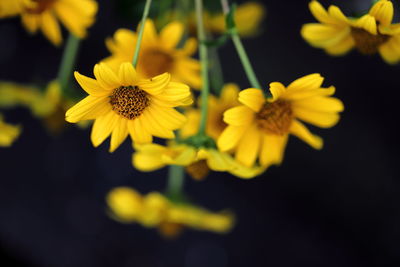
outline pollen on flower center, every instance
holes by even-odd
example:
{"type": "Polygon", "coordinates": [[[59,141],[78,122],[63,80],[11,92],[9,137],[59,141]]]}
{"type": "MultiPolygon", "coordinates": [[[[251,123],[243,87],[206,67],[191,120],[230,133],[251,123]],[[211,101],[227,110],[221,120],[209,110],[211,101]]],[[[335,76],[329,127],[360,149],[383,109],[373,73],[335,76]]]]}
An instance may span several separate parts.
{"type": "Polygon", "coordinates": [[[279,100],[272,103],[266,103],[256,115],[257,122],[260,129],[270,134],[283,135],[289,132],[289,128],[294,117],[290,102],[284,101],[279,100]]]}
{"type": "Polygon", "coordinates": [[[378,49],[378,47],[388,41],[390,36],[378,33],[377,35],[374,35],[363,29],[359,28],[352,27],[351,29],[351,33],[355,43],[356,48],[358,49],[360,53],[369,55],[377,53],[378,49]]]}
{"type": "Polygon", "coordinates": [[[56,0],[33,0],[34,4],[35,2],[35,7],[27,9],[27,12],[33,14],[40,14],[44,12],[44,11],[48,9],[53,5],[56,0]]]}
{"type": "Polygon", "coordinates": [[[150,102],[146,92],[140,89],[136,86],[121,86],[121,87],[114,89],[110,97],[110,103],[114,111],[120,115],[128,119],[132,120],[140,116],[143,112],[150,104],[150,102]]]}
{"type": "Polygon", "coordinates": [[[153,77],[161,74],[167,72],[171,72],[171,70],[173,63],[173,59],[170,55],[165,52],[158,50],[148,50],[143,52],[142,62],[146,63],[141,66],[145,72],[149,77],[153,77]]]}

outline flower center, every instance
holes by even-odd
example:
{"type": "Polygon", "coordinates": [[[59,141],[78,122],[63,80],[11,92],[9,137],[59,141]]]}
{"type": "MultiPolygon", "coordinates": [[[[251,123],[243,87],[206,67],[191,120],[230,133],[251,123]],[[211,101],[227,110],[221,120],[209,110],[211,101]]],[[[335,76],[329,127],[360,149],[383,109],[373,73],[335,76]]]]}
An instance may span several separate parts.
{"type": "Polygon", "coordinates": [[[279,100],[272,103],[266,103],[256,115],[256,119],[258,124],[258,127],[266,133],[270,134],[283,135],[288,133],[292,121],[294,117],[290,102],[279,100]]]}
{"type": "Polygon", "coordinates": [[[185,168],[187,173],[194,179],[198,181],[202,180],[209,174],[210,170],[207,164],[206,160],[199,160],[189,165],[185,168]]]}
{"type": "Polygon", "coordinates": [[[40,14],[44,12],[45,10],[49,9],[53,5],[56,0],[33,0],[34,4],[35,2],[35,7],[27,9],[27,12],[33,14],[40,14]]]}
{"type": "Polygon", "coordinates": [[[360,53],[369,55],[377,53],[378,49],[379,46],[383,44],[389,40],[390,36],[378,33],[377,35],[374,35],[363,29],[352,27],[351,29],[351,33],[353,38],[355,42],[355,45],[357,49],[360,53]]]}
{"type": "Polygon", "coordinates": [[[171,72],[171,70],[173,63],[173,57],[172,57],[168,54],[162,51],[156,50],[148,50],[143,53],[142,62],[145,62],[141,66],[145,73],[148,77],[153,77],[162,74],[166,72],[171,72]]]}
{"type": "Polygon", "coordinates": [[[114,111],[120,115],[128,119],[132,120],[140,116],[143,112],[150,104],[150,102],[147,96],[147,93],[136,86],[122,86],[114,90],[110,97],[110,103],[114,111]]]}

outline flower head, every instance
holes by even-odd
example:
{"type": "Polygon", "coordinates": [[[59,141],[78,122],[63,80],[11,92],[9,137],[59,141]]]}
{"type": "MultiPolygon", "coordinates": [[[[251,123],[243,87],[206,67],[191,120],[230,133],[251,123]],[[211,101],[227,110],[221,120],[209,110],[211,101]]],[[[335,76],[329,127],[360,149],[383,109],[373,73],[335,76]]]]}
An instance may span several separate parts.
{"type": "Polygon", "coordinates": [[[375,3],[369,11],[369,13],[364,15],[359,18],[350,18],[345,16],[337,6],[330,6],[326,11],[318,1],[314,0],[308,5],[314,17],[321,23],[312,23],[306,24],[302,27],[301,34],[305,40],[315,47],[324,49],[328,54],[335,55],[342,55],[354,48],[363,54],[372,54],[379,53],[384,60],[391,65],[400,62],[400,24],[392,24],[393,14],[393,5],[391,1],[387,0],[380,0],[375,3]]]}
{"type": "Polygon", "coordinates": [[[23,24],[30,33],[35,33],[40,29],[50,41],[56,45],[60,45],[62,41],[62,36],[60,27],[58,21],[59,20],[64,24],[71,33],[80,38],[84,38],[86,35],[86,31],[94,22],[94,17],[97,11],[97,2],[93,0],[14,0],[10,1],[4,1],[0,2],[0,17],[17,15],[21,16],[23,24]]]}
{"type": "Polygon", "coordinates": [[[17,139],[21,132],[21,127],[12,125],[5,122],[3,118],[3,116],[0,112],[0,147],[7,147],[11,146],[13,142],[17,139]]]}
{"type": "Polygon", "coordinates": [[[212,231],[218,233],[224,233],[228,232],[232,229],[234,222],[234,218],[232,214],[226,211],[215,213],[206,210],[200,207],[185,203],[177,203],[173,202],[158,192],[153,192],[146,195],[142,195],[132,188],[124,187],[118,187],[109,192],[107,196],[107,202],[111,212],[111,216],[118,221],[125,223],[138,223],[146,227],[152,228],[157,227],[162,234],[167,237],[173,237],[177,235],[186,227],[198,230],[212,231]]]}
{"type": "Polygon", "coordinates": [[[267,167],[273,164],[280,164],[282,160],[289,133],[298,137],[316,149],[321,149],[323,144],[322,139],[310,133],[301,120],[320,127],[326,128],[334,126],[339,120],[338,112],[343,111],[343,105],[341,101],[330,96],[335,92],[335,87],[321,88],[323,78],[318,74],[311,74],[296,80],[287,87],[278,82],[271,83],[269,88],[273,98],[265,98],[261,89],[252,88],[244,90],[239,93],[239,101],[242,105],[230,109],[224,113],[224,120],[228,125],[218,140],[218,147],[223,151],[234,150],[237,161],[246,166],[253,166],[258,157],[261,165],[267,167]]]}
{"type": "MultiPolygon", "coordinates": [[[[145,25],[143,37],[140,50],[137,68],[138,75],[143,78],[150,78],[166,72],[170,73],[173,81],[183,82],[195,88],[199,88],[201,84],[200,73],[200,66],[198,61],[189,57],[196,52],[197,43],[195,39],[191,38],[186,41],[181,49],[177,47],[184,34],[184,25],[179,22],[172,22],[165,26],[158,35],[152,20],[147,20],[145,25]]],[[[122,62],[131,61],[133,57],[137,38],[137,33],[131,31],[126,29],[120,29],[115,33],[113,38],[107,39],[106,44],[112,55],[105,59],[112,69],[117,70],[122,62]]]]}
{"type": "Polygon", "coordinates": [[[99,63],[94,68],[94,74],[96,79],[92,79],[75,72],[75,77],[80,85],[89,95],[66,112],[66,121],[74,123],[83,120],[95,120],[92,130],[91,139],[94,146],[100,145],[111,134],[110,152],[114,151],[126,138],[129,134],[137,144],[151,143],[153,136],[164,138],[174,138],[174,131],[182,126],[186,120],[184,116],[173,108],[175,107],[192,103],[191,95],[189,87],[183,84],[170,81],[170,74],[166,73],[149,79],[139,79],[131,63],[122,63],[117,74],[104,63],[99,63]]]}

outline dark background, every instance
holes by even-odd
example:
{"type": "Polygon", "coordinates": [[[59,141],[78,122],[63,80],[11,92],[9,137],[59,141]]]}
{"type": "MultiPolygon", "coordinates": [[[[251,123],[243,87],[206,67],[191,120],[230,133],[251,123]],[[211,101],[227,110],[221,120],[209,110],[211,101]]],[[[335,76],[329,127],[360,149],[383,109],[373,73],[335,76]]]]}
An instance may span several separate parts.
{"type": "MultiPolygon", "coordinates": [[[[229,235],[222,235],[188,230],[175,241],[164,240],[154,229],[146,229],[136,225],[124,225],[107,218],[104,197],[112,187],[124,185],[132,186],[145,193],[155,190],[163,191],[166,181],[166,169],[151,173],[141,173],[133,169],[130,164],[131,148],[128,141],[113,154],[107,153],[108,143],[94,149],[89,140],[90,129],[82,131],[71,125],[59,136],[51,136],[25,108],[4,111],[8,121],[23,124],[23,134],[12,147],[0,149],[0,266],[48,266],[73,267],[184,266],[192,267],[257,266],[399,266],[400,240],[400,206],[398,115],[398,98],[400,67],[387,65],[378,55],[370,57],[363,56],[354,51],[345,57],[333,58],[305,43],[298,33],[302,24],[315,21],[308,10],[307,1],[265,1],[268,11],[262,36],[244,42],[261,82],[267,87],[269,82],[280,81],[286,84],[304,75],[317,72],[326,77],[326,85],[336,85],[336,96],[344,101],[346,109],[339,124],[332,129],[311,129],[325,138],[325,148],[321,151],[315,151],[294,137],[290,138],[284,162],[280,168],[272,167],[263,176],[250,180],[242,180],[223,173],[214,173],[201,183],[187,179],[185,189],[195,202],[213,210],[229,208],[236,212],[238,219],[236,227],[229,235]]],[[[21,26],[18,19],[0,20],[0,80],[26,82],[46,82],[56,77],[62,49],[54,48],[41,34],[31,38],[21,26]]],[[[93,65],[108,54],[103,41],[119,27],[136,27],[136,22],[116,14],[122,10],[125,15],[131,10],[121,9],[121,1],[99,1],[100,7],[97,23],[90,30],[90,37],[83,42],[76,69],[91,77],[93,65]]],[[[232,45],[228,44],[222,51],[225,80],[239,83],[243,89],[249,86],[232,45]]],[[[339,4],[349,15],[351,10],[359,12],[368,8],[370,1],[320,1],[326,6],[331,3],[339,4]]]]}

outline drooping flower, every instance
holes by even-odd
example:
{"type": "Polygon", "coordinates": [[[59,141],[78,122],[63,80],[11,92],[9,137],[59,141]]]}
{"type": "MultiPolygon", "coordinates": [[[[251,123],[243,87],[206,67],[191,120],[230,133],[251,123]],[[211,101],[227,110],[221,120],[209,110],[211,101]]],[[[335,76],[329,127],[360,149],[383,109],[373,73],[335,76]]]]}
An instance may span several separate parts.
{"type": "Polygon", "coordinates": [[[147,172],[156,170],[164,167],[168,165],[173,165],[184,166],[188,174],[196,180],[202,180],[209,174],[210,170],[220,172],[228,172],[240,178],[252,178],[262,173],[266,169],[258,166],[253,166],[247,167],[234,160],[234,158],[228,153],[218,151],[216,148],[208,147],[210,148],[203,147],[199,148],[186,144],[169,144],[168,146],[164,146],[156,144],[148,144],[146,145],[136,146],[136,152],[133,154],[132,161],[133,166],[139,170],[147,172]]]}
{"type": "Polygon", "coordinates": [[[21,132],[21,127],[19,126],[12,125],[5,122],[2,114],[0,112],[0,147],[7,147],[11,146],[13,142],[17,139],[21,132]]]}
{"type": "Polygon", "coordinates": [[[186,227],[202,231],[210,231],[218,233],[227,233],[232,229],[234,222],[234,217],[230,212],[224,211],[216,213],[208,211],[206,209],[186,203],[179,203],[173,202],[158,192],[152,192],[146,195],[142,195],[132,188],[124,187],[117,187],[110,191],[107,196],[107,202],[110,209],[112,218],[124,223],[138,223],[145,227],[156,228],[166,237],[175,237],[186,227]]]}
{"type": "MultiPolygon", "coordinates": [[[[184,25],[179,22],[172,22],[165,26],[158,35],[156,29],[152,20],[147,20],[146,22],[138,60],[137,70],[139,77],[146,78],[150,78],[166,72],[170,73],[173,81],[183,82],[194,88],[200,88],[201,83],[200,72],[200,65],[198,61],[190,57],[196,52],[197,44],[195,38],[189,38],[183,45],[181,49],[177,47],[184,34],[184,25]]],[[[106,40],[107,47],[112,54],[111,56],[105,59],[112,69],[117,70],[122,62],[131,61],[133,57],[136,44],[137,33],[126,29],[119,29],[114,35],[114,37],[106,40]]]]}
{"type": "Polygon", "coordinates": [[[258,157],[261,165],[267,167],[273,164],[281,164],[289,134],[293,134],[314,148],[321,149],[323,145],[322,138],[312,134],[300,120],[326,129],[333,126],[339,121],[339,113],[344,109],[341,101],[332,97],[335,87],[322,88],[323,78],[318,74],[311,74],[296,80],[287,87],[278,82],[274,82],[269,85],[272,98],[265,98],[262,90],[252,88],[244,90],[239,93],[239,101],[242,105],[230,109],[224,113],[224,120],[228,125],[219,138],[217,144],[222,151],[234,150],[236,160],[247,166],[253,166],[258,157]]]}
{"type": "MultiPolygon", "coordinates": [[[[227,126],[223,119],[223,113],[230,108],[231,108],[240,104],[237,100],[239,92],[239,87],[235,84],[231,83],[227,84],[222,88],[220,97],[216,97],[212,95],[209,96],[208,103],[208,112],[206,130],[206,134],[216,140],[225,128],[227,126]]],[[[182,137],[187,137],[195,135],[198,131],[200,120],[200,110],[193,108],[184,112],[188,119],[186,124],[182,128],[180,133],[182,137]]]]}
{"type": "Polygon", "coordinates": [[[171,82],[170,74],[166,73],[149,79],[141,79],[137,77],[136,72],[131,63],[126,62],[120,65],[118,75],[104,63],[97,64],[94,68],[94,74],[96,79],[92,79],[75,72],[75,78],[81,86],[89,95],[66,112],[66,121],[73,123],[83,120],[95,120],[92,130],[91,137],[94,147],[98,146],[111,134],[110,152],[114,151],[126,138],[129,134],[135,143],[140,144],[151,143],[153,136],[164,138],[175,138],[174,131],[184,124],[186,118],[173,108],[183,105],[187,105],[192,103],[191,95],[189,87],[181,83],[171,82]]]}
{"type": "Polygon", "coordinates": [[[311,23],[303,25],[301,32],[304,39],[313,46],[319,48],[324,49],[329,55],[339,56],[345,54],[355,47],[360,53],[369,55],[379,53],[384,60],[391,65],[400,62],[400,23],[392,24],[393,16],[393,5],[391,1],[387,0],[380,0],[375,3],[369,11],[369,13],[359,18],[350,18],[345,16],[337,6],[330,6],[326,11],[318,1],[314,0],[308,5],[314,17],[321,23],[311,23]]]}
{"type": "Polygon", "coordinates": [[[0,8],[0,17],[20,15],[25,28],[31,33],[35,33],[40,29],[48,39],[55,45],[60,45],[62,41],[62,35],[58,20],[61,21],[71,33],[80,38],[84,38],[87,32],[87,28],[91,26],[94,22],[94,18],[98,8],[97,2],[93,0],[13,0],[11,1],[1,1],[0,8]]]}

